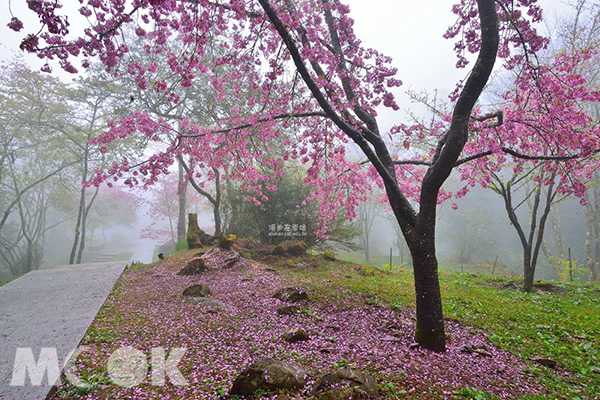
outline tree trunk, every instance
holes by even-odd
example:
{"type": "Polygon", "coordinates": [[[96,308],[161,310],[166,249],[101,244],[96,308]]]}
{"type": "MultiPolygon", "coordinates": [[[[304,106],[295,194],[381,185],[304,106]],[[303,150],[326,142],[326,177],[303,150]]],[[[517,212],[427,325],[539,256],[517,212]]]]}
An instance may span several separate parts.
{"type": "Polygon", "coordinates": [[[220,212],[220,204],[214,204],[213,207],[213,216],[215,223],[215,231],[214,236],[218,236],[217,237],[222,235],[221,221],[220,212]]]}
{"type": "Polygon", "coordinates": [[[85,208],[83,213],[81,225],[81,236],[79,248],[77,258],[77,264],[81,263],[82,259],[83,252],[85,248],[86,240],[87,236],[86,232],[87,228],[87,218],[92,207],[98,195],[99,191],[99,187],[96,187],[94,193],[94,194],[85,208]]]}
{"type": "Polygon", "coordinates": [[[85,204],[85,192],[86,188],[82,186],[80,194],[80,200],[78,208],[78,214],[74,233],[75,235],[73,243],[69,260],[69,264],[74,264],[76,258],[77,250],[80,238],[80,232],[85,204]]]}
{"type": "MultiPolygon", "coordinates": [[[[595,281],[599,280],[600,272],[600,203],[600,188],[598,184],[593,187],[593,194],[594,200],[593,205],[589,203],[588,204],[589,207],[591,205],[592,214],[593,218],[593,238],[595,242],[595,246],[594,257],[593,261],[591,265],[592,267],[590,275],[590,280],[595,281]]],[[[597,182],[600,178],[600,174],[596,173],[595,176],[597,182]]]]}
{"type": "MultiPolygon", "coordinates": [[[[546,222],[551,210],[551,207],[554,201],[557,192],[553,192],[554,182],[548,186],[545,198],[545,205],[537,227],[537,237],[534,244],[534,242],[537,211],[541,195],[541,187],[536,193],[536,203],[534,212],[532,216],[530,237],[528,246],[524,249],[525,253],[524,260],[524,283],[523,290],[526,292],[531,293],[533,289],[534,276],[540,249],[542,244],[545,230],[546,222]]],[[[552,177],[552,181],[554,180],[555,176],[553,173],[552,177]]]]}
{"type": "Polygon", "coordinates": [[[215,225],[215,231],[214,236],[218,237],[222,235],[221,218],[220,213],[221,197],[220,174],[219,170],[217,168],[213,168],[213,172],[215,173],[215,198],[213,204],[213,213],[215,225]]]}
{"type": "MultiPolygon", "coordinates": [[[[440,140],[430,166],[422,181],[418,215],[399,186],[395,171],[395,164],[380,134],[376,119],[356,101],[349,77],[342,78],[346,99],[354,105],[354,111],[364,124],[365,129],[355,129],[356,120],[349,121],[335,109],[314,80],[296,43],[289,31],[289,24],[284,24],[269,0],[258,0],[266,15],[282,38],[299,75],[304,81],[318,104],[331,121],[359,146],[383,180],[390,204],[409,245],[413,259],[417,308],[417,328],[415,339],[423,347],[442,353],[445,349],[444,325],[435,254],[435,222],[437,199],[440,189],[454,168],[468,138],[471,113],[493,70],[499,45],[498,22],[495,0],[477,0],[481,31],[481,48],[473,69],[467,79],[454,107],[451,123],[446,135],[440,140]]],[[[322,7],[328,25],[333,51],[343,55],[334,19],[327,7],[322,7]]],[[[316,60],[310,64],[317,75],[322,75],[320,66],[316,60]]],[[[293,1],[285,1],[289,13],[294,13],[293,1]]],[[[346,62],[342,56],[338,68],[342,70],[346,69],[346,62]]],[[[303,39],[307,41],[304,31],[299,29],[295,32],[303,39]]]]}
{"type": "Polygon", "coordinates": [[[592,244],[594,225],[594,220],[593,215],[589,201],[590,201],[589,196],[585,196],[588,203],[584,208],[584,214],[586,225],[586,229],[585,242],[584,246],[585,254],[586,265],[589,271],[590,280],[596,280],[593,279],[595,268],[593,255],[592,250],[592,244]]]}
{"type": "Polygon", "coordinates": [[[524,259],[523,264],[524,276],[523,291],[529,293],[533,292],[533,286],[535,271],[535,265],[532,265],[531,246],[525,246],[523,250],[524,252],[524,259]]]}
{"type": "Polygon", "coordinates": [[[600,270],[599,272],[600,266],[600,227],[597,225],[600,225],[600,222],[597,222],[595,229],[595,248],[594,261],[592,264],[593,268],[591,272],[590,280],[594,281],[598,281],[600,276],[600,270]]]}
{"type": "Polygon", "coordinates": [[[361,237],[361,240],[363,245],[363,249],[365,257],[365,261],[368,265],[369,263],[369,236],[369,232],[367,231],[363,231],[363,233],[361,237]]]}
{"type": "Polygon", "coordinates": [[[177,230],[177,240],[185,239],[186,233],[186,203],[187,185],[187,181],[184,176],[184,169],[180,161],[178,164],[179,168],[179,185],[178,196],[179,202],[177,230]]]}
{"type": "Polygon", "coordinates": [[[441,293],[438,278],[438,264],[435,252],[435,224],[426,224],[429,226],[417,227],[409,243],[409,248],[412,256],[415,286],[417,323],[415,333],[415,341],[423,347],[436,352],[445,352],[445,335],[441,293]]]}

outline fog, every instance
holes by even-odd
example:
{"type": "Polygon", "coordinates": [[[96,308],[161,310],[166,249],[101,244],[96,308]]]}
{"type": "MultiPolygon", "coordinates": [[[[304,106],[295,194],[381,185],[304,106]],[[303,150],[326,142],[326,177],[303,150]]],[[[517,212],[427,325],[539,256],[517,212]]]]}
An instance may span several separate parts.
{"type": "MultiPolygon", "coordinates": [[[[503,199],[491,190],[476,186],[463,198],[449,200],[438,207],[437,217],[436,244],[440,269],[468,272],[491,273],[518,277],[523,275],[523,247],[516,231],[508,218],[503,199]],[[452,203],[457,205],[458,209],[453,209],[452,203]]],[[[585,246],[586,226],[583,208],[578,199],[568,198],[553,206],[554,217],[548,218],[543,239],[548,254],[555,257],[562,254],[567,262],[569,248],[571,249],[572,263],[583,267],[585,260],[585,246]],[[559,239],[562,243],[562,251],[557,245],[551,218],[554,218],[559,230],[559,239]]],[[[370,252],[370,263],[388,268],[391,248],[393,256],[392,267],[410,269],[410,258],[406,247],[399,247],[392,213],[387,205],[380,205],[381,215],[376,217],[373,229],[369,232],[370,252]]],[[[543,250],[540,253],[535,278],[542,280],[556,280],[562,278],[543,250]]],[[[529,235],[530,212],[524,203],[516,212],[529,235]]],[[[366,262],[364,249],[349,253],[349,259],[360,262],[366,262]]],[[[456,186],[456,180],[451,179],[446,188],[456,186]]],[[[587,279],[584,275],[577,279],[587,279]]]]}

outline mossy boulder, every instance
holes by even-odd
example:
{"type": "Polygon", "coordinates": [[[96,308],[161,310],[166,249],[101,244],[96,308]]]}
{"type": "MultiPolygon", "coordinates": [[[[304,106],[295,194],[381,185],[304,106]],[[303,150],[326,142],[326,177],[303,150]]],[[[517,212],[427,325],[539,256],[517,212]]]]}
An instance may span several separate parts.
{"type": "Polygon", "coordinates": [[[306,253],[306,246],[303,242],[296,240],[287,241],[274,246],[269,253],[271,255],[283,255],[288,254],[294,256],[301,255],[306,253]]]}
{"type": "Polygon", "coordinates": [[[218,242],[218,247],[228,250],[232,249],[232,247],[236,238],[236,235],[231,234],[227,236],[223,236],[219,237],[218,242]]]}
{"type": "Polygon", "coordinates": [[[306,253],[306,246],[303,242],[299,241],[292,241],[290,242],[286,242],[284,243],[285,247],[287,253],[291,255],[301,255],[306,253]]]}
{"type": "Polygon", "coordinates": [[[362,372],[349,369],[339,369],[335,371],[324,375],[319,378],[314,385],[313,390],[313,394],[322,393],[329,399],[364,399],[379,398],[379,388],[376,380],[370,375],[362,372]],[[341,396],[353,396],[351,397],[339,397],[341,396]]]}
{"type": "Polygon", "coordinates": [[[269,253],[271,255],[276,255],[274,256],[286,254],[285,253],[286,251],[285,249],[282,245],[277,245],[273,247],[269,253]]]}
{"type": "Polygon", "coordinates": [[[263,358],[252,364],[244,370],[236,377],[230,390],[230,395],[250,396],[259,390],[265,390],[275,392],[282,390],[295,390],[300,389],[306,385],[307,373],[299,366],[282,362],[269,358],[263,358]]]}

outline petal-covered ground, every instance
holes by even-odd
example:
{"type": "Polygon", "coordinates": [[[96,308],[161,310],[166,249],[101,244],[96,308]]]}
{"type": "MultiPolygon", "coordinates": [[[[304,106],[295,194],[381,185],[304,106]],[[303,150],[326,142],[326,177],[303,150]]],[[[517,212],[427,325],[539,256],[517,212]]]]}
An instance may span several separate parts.
{"type": "MultiPolygon", "coordinates": [[[[368,296],[338,287],[323,279],[323,270],[313,276],[309,271],[326,268],[325,275],[354,279],[360,277],[356,270],[343,262],[314,263],[309,255],[290,260],[270,258],[271,264],[242,258],[230,269],[219,268],[219,257],[229,257],[228,251],[214,251],[208,264],[209,270],[199,275],[181,277],[176,274],[195,252],[189,251],[169,258],[161,263],[135,268],[126,272],[88,332],[82,344],[88,346],[73,365],[76,375],[91,385],[87,388],[79,388],[64,379],[64,386],[58,389],[54,398],[115,399],[208,399],[225,398],[235,377],[244,367],[264,356],[297,364],[309,371],[310,381],[304,390],[286,394],[295,399],[312,399],[311,385],[320,375],[341,367],[355,368],[370,373],[378,380],[383,398],[463,398],[470,393],[485,393],[502,398],[518,398],[526,395],[543,396],[543,389],[524,372],[524,364],[518,358],[487,343],[484,335],[454,322],[447,322],[448,348],[446,353],[438,354],[420,349],[413,344],[414,312],[411,308],[382,306],[368,296]],[[106,367],[109,356],[119,349],[128,345],[150,356],[152,348],[163,347],[167,353],[176,348],[187,349],[177,366],[190,385],[177,387],[167,378],[165,385],[155,385],[149,375],[138,385],[128,388],[112,384],[106,367]],[[277,308],[290,304],[272,297],[276,290],[288,286],[299,286],[308,290],[309,299],[295,303],[299,310],[291,315],[279,315],[277,308]],[[211,299],[220,303],[220,307],[197,303],[181,294],[187,287],[201,283],[208,285],[212,292],[211,299]],[[281,335],[301,328],[310,336],[310,340],[288,344],[281,335]]],[[[274,398],[277,394],[264,394],[264,398],[274,398]]]]}

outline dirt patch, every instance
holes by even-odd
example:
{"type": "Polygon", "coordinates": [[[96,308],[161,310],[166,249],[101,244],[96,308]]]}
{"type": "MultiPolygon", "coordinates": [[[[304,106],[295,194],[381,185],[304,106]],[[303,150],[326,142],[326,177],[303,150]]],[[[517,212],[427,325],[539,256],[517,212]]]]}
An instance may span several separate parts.
{"type": "MultiPolygon", "coordinates": [[[[568,293],[568,289],[556,285],[556,284],[549,282],[537,281],[533,283],[534,291],[541,294],[548,293],[560,294],[564,294],[568,293]]],[[[488,286],[490,286],[502,291],[509,290],[513,290],[518,291],[522,290],[522,283],[514,281],[505,282],[489,281],[482,284],[488,286]]]]}
{"type": "Polygon", "coordinates": [[[568,293],[568,289],[561,287],[549,282],[538,282],[534,283],[534,289],[538,291],[559,294],[564,294],[568,293]]]}

